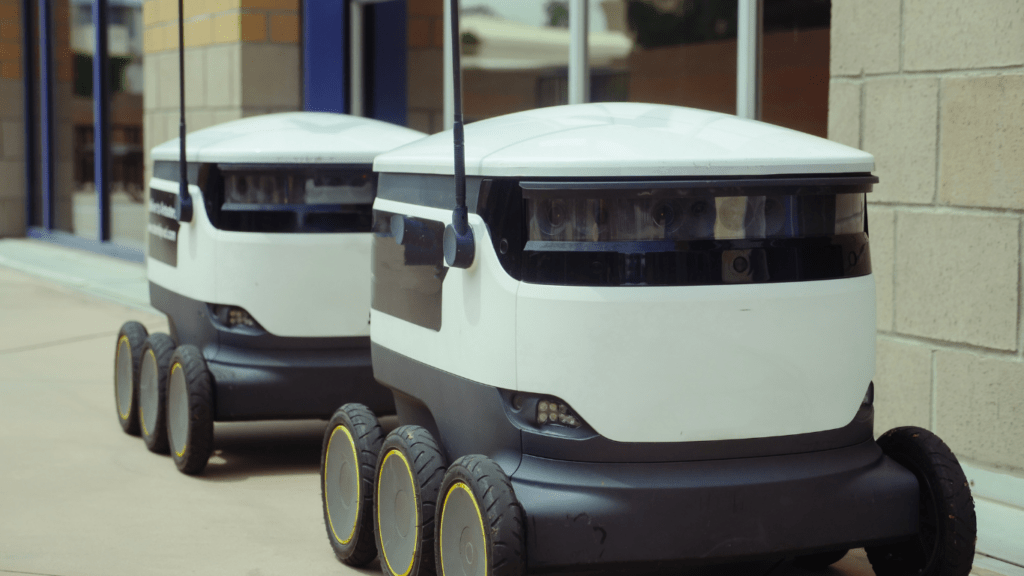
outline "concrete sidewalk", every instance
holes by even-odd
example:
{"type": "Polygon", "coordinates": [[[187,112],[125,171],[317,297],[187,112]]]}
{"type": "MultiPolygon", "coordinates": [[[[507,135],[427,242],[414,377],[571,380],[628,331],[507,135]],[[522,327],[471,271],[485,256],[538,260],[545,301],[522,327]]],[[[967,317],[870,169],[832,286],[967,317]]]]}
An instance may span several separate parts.
{"type": "MultiPolygon", "coordinates": [[[[324,422],[217,423],[215,430],[215,454],[203,476],[191,478],[178,473],[169,457],[148,452],[139,438],[124,434],[116,422],[112,381],[115,336],[124,320],[139,320],[152,332],[167,330],[166,319],[148,307],[143,266],[30,241],[0,241],[0,573],[64,576],[175,575],[310,575],[378,574],[377,564],[366,570],[354,570],[336,562],[327,540],[320,505],[319,460],[324,422]]],[[[699,571],[701,575],[804,576],[811,574],[788,565],[750,564],[699,571]]],[[[873,573],[862,551],[856,550],[822,575],[869,576],[873,573]]],[[[973,573],[984,576],[997,574],[979,567],[973,573]]]]}

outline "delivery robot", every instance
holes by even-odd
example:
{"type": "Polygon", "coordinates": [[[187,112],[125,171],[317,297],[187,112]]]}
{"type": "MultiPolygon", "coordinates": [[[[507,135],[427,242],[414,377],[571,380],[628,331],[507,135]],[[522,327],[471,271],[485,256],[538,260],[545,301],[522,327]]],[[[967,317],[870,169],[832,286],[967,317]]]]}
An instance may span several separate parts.
{"type": "Polygon", "coordinates": [[[394,412],[391,394],[373,381],[369,348],[371,209],[378,183],[371,164],[375,155],[423,137],[423,133],[371,119],[330,113],[290,112],[242,119],[196,131],[187,138],[188,196],[183,203],[179,197],[179,140],[172,140],[153,149],[153,175],[150,185],[147,270],[151,305],[167,315],[171,334],[149,334],[139,322],[126,322],[117,338],[114,381],[118,418],[125,432],[142,435],[149,450],[170,454],[181,472],[200,473],[211,454],[213,422],[291,418],[329,418],[335,406],[355,400],[382,412],[394,412]]]}
{"type": "Polygon", "coordinates": [[[941,440],[923,428],[895,428],[874,439],[875,299],[865,201],[876,180],[871,154],[788,129],[708,111],[652,104],[604,103],[537,109],[473,123],[465,128],[465,189],[460,193],[451,130],[378,156],[373,167],[380,181],[374,207],[371,348],[375,378],[393,392],[400,426],[384,436],[371,407],[350,403],[336,411],[324,436],[322,488],[326,533],[338,558],[360,566],[378,556],[384,575],[513,575],[576,570],[637,573],[703,563],[792,558],[805,567],[825,568],[854,547],[865,547],[877,575],[967,576],[972,564],[976,527],[971,493],[956,458],[941,440]]]}

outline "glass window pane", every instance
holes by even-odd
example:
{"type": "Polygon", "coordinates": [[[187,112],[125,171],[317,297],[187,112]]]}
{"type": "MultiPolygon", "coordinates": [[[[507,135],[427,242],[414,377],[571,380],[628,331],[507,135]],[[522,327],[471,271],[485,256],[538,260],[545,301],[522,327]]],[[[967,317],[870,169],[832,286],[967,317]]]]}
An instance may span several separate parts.
{"type": "MultiPolygon", "coordinates": [[[[57,228],[90,239],[98,239],[99,210],[96,194],[93,82],[93,62],[95,54],[95,35],[91,2],[87,0],[53,0],[53,114],[55,223],[57,228]]],[[[110,153],[107,176],[109,191],[111,240],[119,244],[143,248],[146,217],[144,206],[142,143],[142,9],[140,0],[123,0],[109,5],[107,37],[109,86],[109,132],[110,153]]]]}
{"type": "Polygon", "coordinates": [[[591,68],[591,100],[595,102],[612,101],[647,102],[686,106],[728,113],[735,112],[737,0],[588,0],[590,4],[589,57],[591,68]]]}
{"type": "Polygon", "coordinates": [[[762,84],[762,119],[767,122],[784,126],[822,137],[827,137],[830,34],[830,0],[765,0],[764,9],[763,63],[762,84]]]}
{"type": "Polygon", "coordinates": [[[148,217],[144,204],[145,197],[143,147],[143,33],[142,2],[138,0],[120,0],[109,3],[108,26],[108,59],[110,82],[110,130],[109,134],[110,152],[108,174],[110,201],[110,229],[112,242],[143,248],[148,217]]]}
{"type": "Polygon", "coordinates": [[[567,71],[569,51],[568,2],[559,0],[463,0],[460,15],[462,51],[464,115],[467,122],[540,107],[563,104],[567,101],[567,71]]]}
{"type": "Polygon", "coordinates": [[[92,4],[81,0],[51,0],[51,21],[50,38],[52,54],[51,66],[52,76],[52,131],[53,207],[55,228],[92,239],[97,238],[97,206],[94,183],[93,152],[93,110],[91,65],[93,52],[92,4]]]}

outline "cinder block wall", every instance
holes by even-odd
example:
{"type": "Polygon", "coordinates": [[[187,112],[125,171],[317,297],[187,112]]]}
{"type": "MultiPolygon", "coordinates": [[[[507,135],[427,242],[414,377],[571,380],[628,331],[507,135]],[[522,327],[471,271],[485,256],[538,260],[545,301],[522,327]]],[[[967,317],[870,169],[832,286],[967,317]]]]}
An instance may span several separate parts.
{"type": "Polygon", "coordinates": [[[876,429],[880,432],[897,425],[916,424],[937,431],[963,461],[1019,478],[1024,477],[1024,339],[1022,335],[1022,219],[1024,215],[1024,4],[1018,0],[832,0],[829,138],[875,154],[880,183],[868,197],[872,253],[878,293],[876,400],[876,429]]]}
{"type": "MultiPolygon", "coordinates": [[[[230,120],[267,113],[301,109],[301,61],[299,0],[184,0],[185,38],[186,121],[189,132],[230,120]]],[[[144,5],[144,78],[144,144],[147,182],[152,168],[149,154],[152,147],[178,136],[179,106],[177,0],[147,0],[144,5]]]]}
{"type": "Polygon", "coordinates": [[[0,0],[0,236],[23,236],[25,232],[24,154],[23,87],[21,42],[22,44],[20,4],[19,0],[0,0]]]}

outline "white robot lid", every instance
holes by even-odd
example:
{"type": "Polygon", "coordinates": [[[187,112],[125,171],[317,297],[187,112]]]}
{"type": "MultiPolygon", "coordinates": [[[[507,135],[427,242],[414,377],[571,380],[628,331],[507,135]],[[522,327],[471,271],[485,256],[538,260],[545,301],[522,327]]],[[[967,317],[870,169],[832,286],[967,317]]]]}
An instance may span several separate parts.
{"type": "MultiPolygon", "coordinates": [[[[864,173],[874,170],[873,155],[824,139],[782,127],[725,114],[676,106],[634,103],[597,103],[540,108],[493,118],[465,125],[467,176],[516,177],[644,177],[864,173]]],[[[448,130],[383,154],[375,159],[374,171],[383,172],[451,175],[454,171],[452,131],[448,130]]]]}
{"type": "MultiPolygon", "coordinates": [[[[263,115],[231,121],[188,133],[186,140],[186,158],[188,162],[336,164],[370,164],[378,154],[422,138],[426,135],[417,131],[378,120],[335,113],[317,112],[287,112],[263,115]]],[[[153,160],[179,161],[179,139],[176,138],[152,148],[153,160]]]]}

